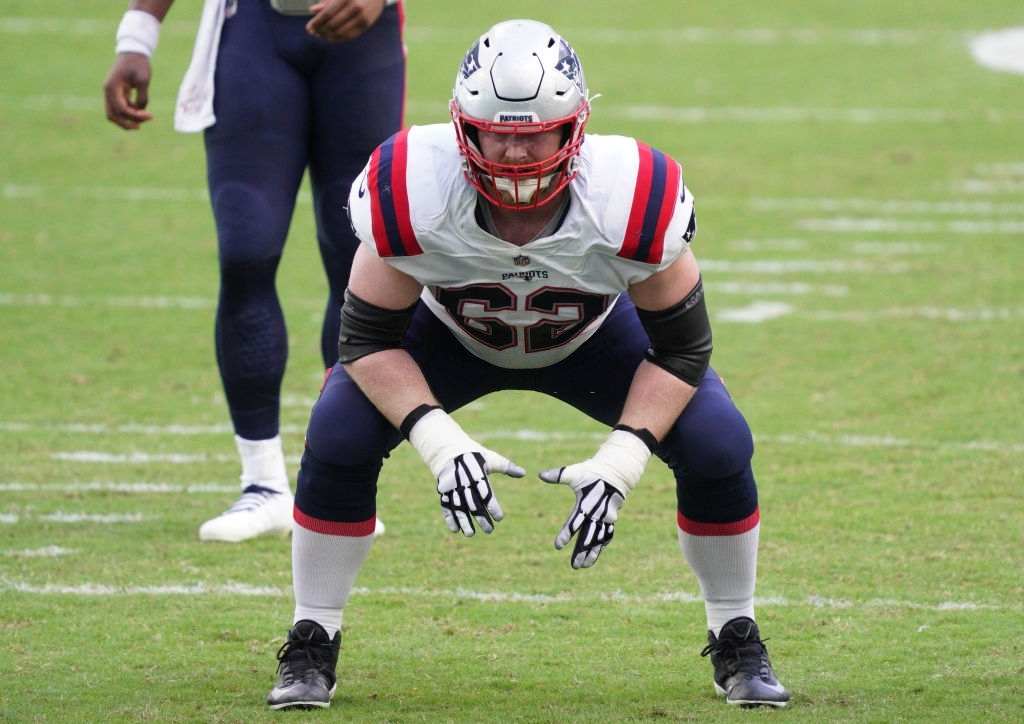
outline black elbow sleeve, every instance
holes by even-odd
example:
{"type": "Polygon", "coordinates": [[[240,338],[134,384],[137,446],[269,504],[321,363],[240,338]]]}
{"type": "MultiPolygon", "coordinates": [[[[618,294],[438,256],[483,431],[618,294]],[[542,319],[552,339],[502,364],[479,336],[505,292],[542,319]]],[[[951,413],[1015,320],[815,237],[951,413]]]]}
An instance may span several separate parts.
{"type": "Polygon", "coordinates": [[[378,307],[363,300],[346,290],[341,312],[341,325],[339,337],[339,361],[343,364],[348,364],[373,353],[389,349],[400,348],[406,331],[412,319],[416,304],[401,310],[392,310],[378,307]]]}
{"type": "Polygon", "coordinates": [[[651,346],[646,353],[646,359],[664,369],[694,387],[698,386],[708,366],[712,350],[712,335],[701,279],[687,297],[674,306],[664,310],[650,311],[637,308],[638,315],[651,341],[651,346]]]}

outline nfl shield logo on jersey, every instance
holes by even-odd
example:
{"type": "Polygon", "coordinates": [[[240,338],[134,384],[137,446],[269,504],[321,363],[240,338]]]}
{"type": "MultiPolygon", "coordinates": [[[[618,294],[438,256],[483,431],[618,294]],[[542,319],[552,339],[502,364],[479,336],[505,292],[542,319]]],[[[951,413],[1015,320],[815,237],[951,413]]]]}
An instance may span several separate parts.
{"type": "Polygon", "coordinates": [[[530,258],[525,255],[518,255],[513,258],[514,265],[524,267],[530,265],[530,258]]]}

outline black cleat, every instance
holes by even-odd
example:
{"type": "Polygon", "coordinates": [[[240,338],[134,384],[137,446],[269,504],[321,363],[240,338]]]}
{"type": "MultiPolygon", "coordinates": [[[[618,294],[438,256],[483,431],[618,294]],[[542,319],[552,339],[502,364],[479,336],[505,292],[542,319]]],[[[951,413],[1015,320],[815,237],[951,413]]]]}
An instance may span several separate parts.
{"type": "Polygon", "coordinates": [[[336,688],[336,667],[340,649],[340,632],[331,640],[322,626],[311,620],[302,620],[295,623],[289,632],[287,640],[278,651],[278,677],[275,685],[267,697],[267,703],[271,709],[302,708],[328,708],[336,688]]]}
{"type": "Polygon", "coordinates": [[[710,656],[714,671],[714,684],[717,694],[725,696],[728,704],[749,707],[764,705],[784,708],[790,700],[790,695],[776,678],[772,669],[766,648],[761,640],[756,622],[746,616],[731,619],[722,628],[717,639],[712,632],[708,632],[708,645],[701,652],[701,656],[710,656]]]}

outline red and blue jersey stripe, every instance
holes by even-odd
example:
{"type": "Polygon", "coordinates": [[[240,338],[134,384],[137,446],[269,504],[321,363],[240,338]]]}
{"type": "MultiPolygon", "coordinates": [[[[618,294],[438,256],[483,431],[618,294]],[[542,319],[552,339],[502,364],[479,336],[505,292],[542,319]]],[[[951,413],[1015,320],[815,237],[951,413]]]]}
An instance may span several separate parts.
{"type": "Polygon", "coordinates": [[[372,154],[367,179],[367,190],[370,195],[372,231],[378,253],[380,257],[411,256],[423,253],[412,226],[407,186],[408,148],[408,129],[397,133],[378,147],[372,154]]]}
{"type": "Polygon", "coordinates": [[[631,209],[623,241],[618,256],[651,264],[660,264],[663,254],[665,232],[674,212],[682,183],[679,165],[668,155],[637,140],[639,165],[631,209]]]}

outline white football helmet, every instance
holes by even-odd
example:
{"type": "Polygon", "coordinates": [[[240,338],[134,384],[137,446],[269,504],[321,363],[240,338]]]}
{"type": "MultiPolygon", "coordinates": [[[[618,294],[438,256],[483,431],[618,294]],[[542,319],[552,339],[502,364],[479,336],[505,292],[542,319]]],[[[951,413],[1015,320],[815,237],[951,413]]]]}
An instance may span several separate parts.
{"type": "Polygon", "coordinates": [[[579,58],[567,41],[546,24],[531,20],[511,20],[497,24],[484,33],[466,54],[456,76],[450,109],[454,124],[459,148],[465,159],[465,171],[468,181],[494,205],[511,209],[536,208],[554,199],[576,174],[576,161],[584,139],[584,129],[590,109],[585,78],[579,58]],[[478,141],[477,131],[507,134],[532,134],[563,128],[563,143],[555,154],[540,161],[524,164],[497,163],[483,158],[478,141]]]}

